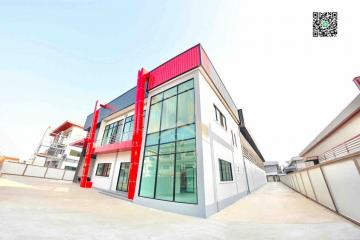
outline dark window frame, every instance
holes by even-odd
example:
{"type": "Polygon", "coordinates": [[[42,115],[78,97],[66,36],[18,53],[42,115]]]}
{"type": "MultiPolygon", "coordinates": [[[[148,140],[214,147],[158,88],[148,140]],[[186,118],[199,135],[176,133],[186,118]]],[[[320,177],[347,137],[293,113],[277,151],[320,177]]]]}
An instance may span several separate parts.
{"type": "Polygon", "coordinates": [[[111,168],[111,163],[98,163],[97,168],[95,175],[95,176],[108,177],[109,177],[111,168]]]}
{"type": "Polygon", "coordinates": [[[215,118],[218,123],[227,131],[227,125],[226,118],[223,113],[219,110],[217,106],[214,103],[213,107],[214,105],[215,113],[215,118]]]}
{"type": "Polygon", "coordinates": [[[220,181],[223,182],[229,182],[233,181],[233,177],[232,166],[231,162],[224,160],[219,158],[219,165],[220,181]]]}
{"type": "Polygon", "coordinates": [[[124,125],[124,119],[122,119],[117,121],[106,125],[104,130],[102,139],[101,144],[101,145],[112,144],[112,143],[120,141],[121,138],[124,125]]]}

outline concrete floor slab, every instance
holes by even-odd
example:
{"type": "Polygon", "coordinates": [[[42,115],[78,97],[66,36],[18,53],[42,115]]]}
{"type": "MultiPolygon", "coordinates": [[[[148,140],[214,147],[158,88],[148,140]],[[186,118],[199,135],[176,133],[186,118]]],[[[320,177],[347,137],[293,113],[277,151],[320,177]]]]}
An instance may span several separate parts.
{"type": "Polygon", "coordinates": [[[77,185],[70,182],[28,177],[1,175],[0,180],[0,240],[47,239],[110,239],[182,239],[283,239],[360,239],[360,228],[350,222],[295,192],[280,183],[269,183],[254,193],[244,198],[208,219],[202,219],[165,212],[140,206],[127,201],[102,194],[93,189],[82,189],[77,185]]]}

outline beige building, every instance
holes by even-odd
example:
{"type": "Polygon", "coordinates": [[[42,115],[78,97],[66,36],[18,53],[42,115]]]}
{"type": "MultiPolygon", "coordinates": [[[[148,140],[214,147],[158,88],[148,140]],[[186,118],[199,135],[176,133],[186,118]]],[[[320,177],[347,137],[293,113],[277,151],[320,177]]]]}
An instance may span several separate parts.
{"type": "Polygon", "coordinates": [[[304,157],[305,161],[315,159],[317,158],[320,162],[348,155],[355,155],[360,153],[360,94],[323,130],[301,153],[300,152],[300,157],[304,157]]]}

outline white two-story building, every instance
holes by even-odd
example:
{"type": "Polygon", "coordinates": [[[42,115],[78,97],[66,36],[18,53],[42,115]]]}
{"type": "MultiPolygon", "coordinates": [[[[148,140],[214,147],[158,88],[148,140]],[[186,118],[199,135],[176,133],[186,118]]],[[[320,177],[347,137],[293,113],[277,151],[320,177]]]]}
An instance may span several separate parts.
{"type": "MultiPolygon", "coordinates": [[[[147,85],[145,100],[143,132],[140,159],[137,171],[134,202],[154,208],[190,215],[205,217],[217,212],[266,183],[266,177],[263,167],[264,159],[244,123],[242,111],[237,108],[201,45],[196,45],[149,72],[151,77],[147,85]]],[[[91,165],[91,179],[93,187],[126,195],[129,187],[128,181],[129,171],[132,165],[131,157],[134,122],[134,109],[136,105],[136,87],[108,103],[113,110],[100,109],[94,155],[91,165]]],[[[92,119],[92,113],[87,119],[84,128],[89,131],[92,119]]],[[[83,171],[79,169],[79,176],[83,171]]]]}

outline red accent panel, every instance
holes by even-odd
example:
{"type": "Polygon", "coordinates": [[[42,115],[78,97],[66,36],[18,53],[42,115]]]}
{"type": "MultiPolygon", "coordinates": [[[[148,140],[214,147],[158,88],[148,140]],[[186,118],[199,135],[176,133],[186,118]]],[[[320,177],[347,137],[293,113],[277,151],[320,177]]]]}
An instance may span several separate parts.
{"type": "Polygon", "coordinates": [[[82,148],[85,147],[86,143],[86,138],[84,138],[73,142],[69,144],[71,146],[78,147],[82,148]]]}
{"type": "Polygon", "coordinates": [[[92,184],[92,182],[88,181],[87,176],[88,178],[89,169],[90,165],[91,157],[94,151],[93,145],[95,140],[96,130],[98,117],[99,113],[99,109],[97,109],[98,103],[98,101],[96,101],[93,116],[92,125],[88,136],[85,142],[88,142],[84,161],[83,169],[83,173],[81,177],[80,183],[80,187],[87,188],[91,188],[92,184]]]}
{"type": "Polygon", "coordinates": [[[360,75],[359,77],[355,77],[353,80],[356,85],[359,89],[360,91],[360,75]]]}
{"type": "Polygon", "coordinates": [[[121,142],[110,144],[105,145],[100,147],[96,147],[94,151],[94,154],[101,154],[106,153],[119,152],[128,151],[132,149],[132,141],[123,141],[125,142],[121,142]]]}
{"type": "Polygon", "coordinates": [[[130,165],[128,187],[128,199],[134,199],[136,184],[138,169],[142,140],[143,118],[144,105],[145,93],[145,84],[149,77],[148,72],[142,68],[138,73],[137,85],[136,94],[135,108],[134,119],[134,125],[132,141],[131,161],[130,165]]]}
{"type": "Polygon", "coordinates": [[[149,81],[148,85],[148,89],[150,90],[188,71],[196,67],[200,66],[200,44],[195,46],[173,58],[151,71],[150,74],[152,78],[149,81]]]}

